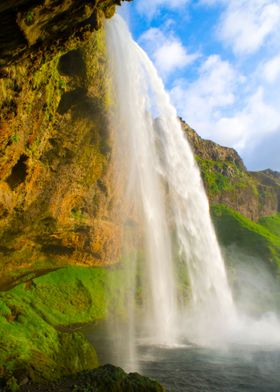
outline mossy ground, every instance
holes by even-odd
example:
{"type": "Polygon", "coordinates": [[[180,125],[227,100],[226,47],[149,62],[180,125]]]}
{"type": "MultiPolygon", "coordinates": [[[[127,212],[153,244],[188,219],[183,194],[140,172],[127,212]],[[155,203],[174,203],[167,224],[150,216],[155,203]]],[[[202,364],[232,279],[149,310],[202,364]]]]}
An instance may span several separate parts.
{"type": "Polygon", "coordinates": [[[279,214],[269,217],[263,218],[257,223],[248,219],[241,214],[223,205],[216,205],[212,207],[212,214],[219,241],[222,248],[227,267],[229,281],[232,288],[233,294],[238,308],[246,314],[255,317],[260,317],[267,312],[271,312],[279,314],[280,304],[280,238],[279,234],[280,230],[280,223],[279,214]]]}
{"type": "Polygon", "coordinates": [[[276,234],[277,230],[277,225],[279,225],[278,232],[280,228],[280,223],[279,214],[274,217],[264,218],[258,223],[252,221],[230,208],[224,205],[216,205],[212,207],[212,214],[219,239],[222,245],[227,246],[234,244],[245,252],[250,255],[259,257],[278,269],[280,269],[280,237],[276,234]]]}
{"type": "Polygon", "coordinates": [[[73,332],[82,324],[90,323],[107,318],[108,312],[114,312],[120,315],[125,313],[125,297],[127,288],[123,284],[124,270],[121,265],[113,270],[97,268],[87,269],[80,267],[70,267],[53,272],[0,294],[0,378],[8,379],[13,376],[20,382],[25,378],[37,381],[55,379],[65,375],[96,367],[98,363],[95,351],[83,335],[78,332],[73,332]]]}

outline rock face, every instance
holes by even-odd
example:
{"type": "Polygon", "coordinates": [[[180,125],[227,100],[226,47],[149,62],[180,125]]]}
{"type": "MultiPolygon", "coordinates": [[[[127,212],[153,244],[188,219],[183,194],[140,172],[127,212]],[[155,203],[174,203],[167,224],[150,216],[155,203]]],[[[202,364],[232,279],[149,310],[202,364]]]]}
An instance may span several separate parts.
{"type": "MultiPolygon", "coordinates": [[[[26,49],[26,58],[21,57],[21,62],[6,67],[2,74],[0,96],[0,233],[0,290],[5,290],[22,281],[66,265],[109,265],[119,260],[120,229],[113,222],[113,195],[110,172],[110,158],[111,154],[110,131],[107,118],[109,103],[105,42],[102,29],[88,36],[89,41],[84,41],[71,34],[65,29],[64,44],[60,47],[56,42],[53,54],[30,42],[30,50],[36,50],[36,56],[26,49]]],[[[53,11],[55,6],[64,7],[63,16],[87,2],[46,1],[34,6],[34,15],[41,15],[41,6],[53,11]]],[[[18,12],[25,16],[34,1],[2,2],[0,18],[6,13],[17,12],[17,24],[19,19],[18,12]],[[16,8],[11,6],[16,2],[16,8]]],[[[116,1],[93,1],[95,9],[109,16],[116,1]]],[[[60,8],[53,14],[47,14],[46,24],[41,24],[45,30],[53,20],[61,20],[60,8]]],[[[57,36],[50,34],[40,45],[48,44],[57,36]]],[[[11,53],[4,58],[12,62],[11,53]]],[[[72,26],[78,26],[74,17],[72,26]]]]}
{"type": "Polygon", "coordinates": [[[67,44],[69,38],[73,39],[86,40],[92,31],[100,28],[104,17],[111,17],[114,13],[116,5],[120,5],[122,0],[42,0],[38,1],[26,0],[3,0],[0,6],[0,67],[5,66],[29,56],[35,61],[47,52],[52,54],[61,49],[63,45],[67,44]]]}
{"type": "Polygon", "coordinates": [[[267,191],[268,190],[272,190],[272,192],[277,196],[278,212],[280,209],[280,173],[269,169],[257,172],[250,172],[250,175],[254,178],[255,178],[259,185],[259,190],[263,190],[264,195],[267,191]]]}
{"type": "Polygon", "coordinates": [[[0,234],[0,388],[7,383],[12,391],[27,379],[38,381],[49,380],[96,367],[98,362],[95,350],[83,335],[75,331],[79,323],[91,323],[107,317],[107,313],[122,308],[121,287],[125,286],[118,270],[108,271],[103,268],[79,268],[84,267],[106,267],[119,261],[121,231],[115,219],[115,197],[112,182],[110,126],[108,120],[110,101],[110,85],[107,73],[105,38],[101,23],[105,17],[111,17],[119,1],[111,0],[80,1],[52,0],[39,1],[16,0],[1,2],[0,14],[0,234]]]}
{"type": "Polygon", "coordinates": [[[280,210],[280,174],[269,170],[262,172],[248,172],[245,167],[242,160],[234,149],[221,146],[211,141],[202,139],[199,135],[184,122],[182,121],[183,128],[192,147],[201,171],[206,190],[211,204],[224,204],[242,214],[252,220],[257,220],[263,216],[273,215],[280,210]]]}

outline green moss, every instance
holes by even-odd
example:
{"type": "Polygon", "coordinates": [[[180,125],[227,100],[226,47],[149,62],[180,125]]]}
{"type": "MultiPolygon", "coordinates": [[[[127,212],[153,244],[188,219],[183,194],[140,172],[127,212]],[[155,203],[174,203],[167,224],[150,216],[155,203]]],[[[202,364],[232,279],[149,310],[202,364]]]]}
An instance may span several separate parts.
{"type": "MultiPolygon", "coordinates": [[[[254,222],[248,219],[241,214],[223,205],[216,205],[212,207],[212,214],[219,240],[225,247],[234,244],[236,245],[249,255],[254,255],[259,257],[278,268],[280,268],[280,237],[263,225],[254,222]]],[[[271,217],[264,220],[269,227],[269,222],[274,221],[271,217]]]]}
{"type": "Polygon", "coordinates": [[[210,197],[218,195],[222,192],[232,192],[233,197],[238,194],[238,191],[247,188],[249,188],[254,195],[259,195],[255,183],[255,181],[233,163],[228,161],[217,161],[204,159],[196,155],[196,159],[201,171],[202,177],[207,190],[210,197]]]}
{"type": "Polygon", "coordinates": [[[55,114],[61,98],[62,93],[66,90],[66,83],[65,79],[61,76],[58,70],[59,59],[60,59],[62,53],[60,53],[50,61],[46,63],[34,74],[33,81],[33,89],[37,91],[41,91],[44,93],[45,107],[45,118],[47,121],[52,119],[55,114]]]}
{"type": "Polygon", "coordinates": [[[71,215],[74,220],[80,223],[82,223],[85,219],[85,217],[82,211],[76,208],[73,208],[71,211],[71,215]]]}
{"type": "Polygon", "coordinates": [[[221,171],[223,163],[210,160],[203,159],[197,156],[196,158],[199,165],[204,182],[206,186],[210,193],[215,194],[223,190],[230,190],[230,182],[229,178],[225,176],[219,171],[216,171],[218,167],[221,171]]]}
{"type": "Polygon", "coordinates": [[[15,143],[19,142],[20,138],[18,134],[13,134],[10,138],[11,143],[15,143]]]}
{"type": "Polygon", "coordinates": [[[33,11],[29,10],[26,15],[25,19],[27,24],[30,25],[33,23],[34,17],[33,11]]]}
{"type": "Polygon", "coordinates": [[[7,380],[14,375],[18,380],[23,373],[33,380],[53,379],[79,371],[96,367],[98,362],[95,351],[82,334],[70,332],[80,325],[104,319],[108,316],[108,311],[120,314],[125,314],[125,303],[127,288],[124,284],[125,267],[112,270],[99,268],[87,269],[80,267],[69,267],[54,272],[20,285],[5,293],[0,293],[0,365],[4,370],[4,375],[7,380]]]}
{"type": "Polygon", "coordinates": [[[258,223],[267,229],[272,233],[276,235],[276,236],[280,236],[280,213],[279,213],[272,216],[261,218],[258,223]]]}

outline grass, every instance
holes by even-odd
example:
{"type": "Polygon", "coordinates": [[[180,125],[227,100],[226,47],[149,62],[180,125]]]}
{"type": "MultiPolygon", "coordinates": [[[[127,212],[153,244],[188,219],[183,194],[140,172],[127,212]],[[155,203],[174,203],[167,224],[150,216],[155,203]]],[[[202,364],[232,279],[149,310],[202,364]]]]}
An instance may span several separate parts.
{"type": "Polygon", "coordinates": [[[272,233],[276,235],[276,236],[280,236],[280,213],[279,213],[272,216],[262,218],[259,220],[259,224],[260,224],[267,229],[272,233]]]}
{"type": "Polygon", "coordinates": [[[280,225],[280,219],[279,214],[275,217],[264,218],[258,223],[252,221],[235,211],[224,205],[214,205],[211,210],[218,237],[222,245],[226,246],[235,245],[249,255],[254,255],[260,257],[279,271],[280,267],[280,238],[277,232],[279,233],[280,225]]]}

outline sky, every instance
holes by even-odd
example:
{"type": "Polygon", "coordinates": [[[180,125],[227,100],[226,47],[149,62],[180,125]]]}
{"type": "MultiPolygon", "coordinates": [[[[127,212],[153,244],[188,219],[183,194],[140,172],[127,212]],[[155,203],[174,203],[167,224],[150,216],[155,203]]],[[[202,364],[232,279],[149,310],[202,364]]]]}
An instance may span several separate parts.
{"type": "Polygon", "coordinates": [[[151,58],[164,82],[179,115],[204,138],[210,139],[222,145],[235,148],[240,154],[249,170],[260,170],[268,168],[280,171],[280,15],[280,0],[135,0],[121,7],[135,39],[151,58]]]}

